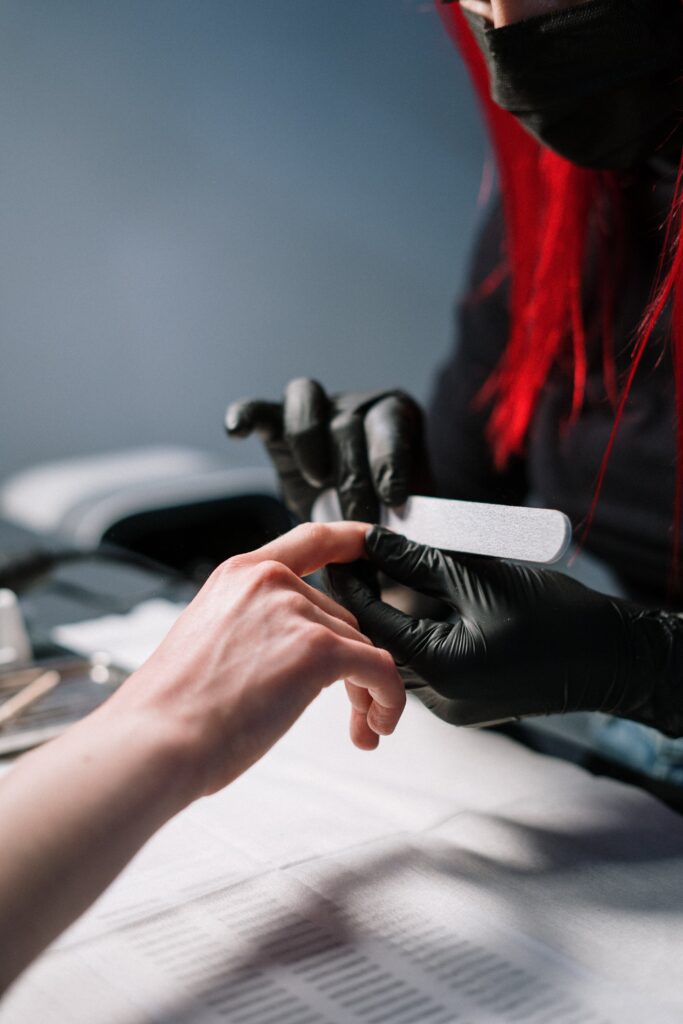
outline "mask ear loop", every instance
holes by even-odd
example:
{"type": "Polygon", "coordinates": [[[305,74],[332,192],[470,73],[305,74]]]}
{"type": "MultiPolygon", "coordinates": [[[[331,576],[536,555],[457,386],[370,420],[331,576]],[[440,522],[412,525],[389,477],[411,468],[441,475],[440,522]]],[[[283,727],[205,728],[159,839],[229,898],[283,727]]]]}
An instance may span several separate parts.
{"type": "Polygon", "coordinates": [[[551,370],[571,339],[573,386],[570,424],[578,420],[585,397],[587,362],[582,296],[583,272],[589,235],[599,228],[608,175],[581,168],[541,146],[512,116],[491,100],[489,72],[481,50],[459,6],[440,4],[439,9],[447,29],[455,40],[469,68],[487,121],[497,160],[505,219],[505,247],[500,264],[485,280],[472,301],[485,297],[510,276],[509,337],[503,357],[476,400],[479,408],[490,408],[488,434],[496,465],[503,469],[512,455],[522,454],[536,405],[551,370]]]}

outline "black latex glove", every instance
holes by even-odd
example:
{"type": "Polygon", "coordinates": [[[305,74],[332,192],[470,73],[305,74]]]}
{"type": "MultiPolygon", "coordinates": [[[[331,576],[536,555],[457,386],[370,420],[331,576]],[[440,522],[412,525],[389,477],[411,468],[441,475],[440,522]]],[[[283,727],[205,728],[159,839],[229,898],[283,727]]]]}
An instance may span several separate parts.
{"type": "Polygon", "coordinates": [[[330,395],[314,380],[299,378],[288,383],[282,404],[253,399],[238,401],[228,407],[225,422],[230,437],[245,437],[255,432],[261,437],[280,477],[285,503],[302,521],[309,519],[312,505],[323,488],[337,488],[344,519],[377,521],[380,502],[393,506],[402,504],[413,490],[423,491],[428,472],[422,437],[422,416],[418,406],[406,393],[396,390],[330,395]]]}
{"type": "Polygon", "coordinates": [[[408,688],[442,719],[457,725],[487,724],[527,716],[595,709],[639,721],[674,736],[683,734],[683,622],[675,613],[643,610],[629,603],[601,595],[563,574],[481,557],[455,556],[414,543],[376,526],[368,532],[366,543],[370,565],[392,578],[448,603],[455,614],[455,621],[443,622],[411,618],[382,602],[363,578],[347,567],[329,567],[327,571],[336,597],[356,616],[364,633],[394,656],[408,688]]]}

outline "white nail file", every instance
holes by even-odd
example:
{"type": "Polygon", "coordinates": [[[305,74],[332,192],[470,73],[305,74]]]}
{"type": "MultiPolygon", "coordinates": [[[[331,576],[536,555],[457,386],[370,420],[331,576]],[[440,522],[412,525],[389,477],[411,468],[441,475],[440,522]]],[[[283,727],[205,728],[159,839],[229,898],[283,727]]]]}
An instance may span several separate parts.
{"type": "MultiPolygon", "coordinates": [[[[449,551],[470,553],[538,563],[553,563],[560,559],[568,549],[572,536],[571,524],[567,516],[559,511],[540,508],[517,507],[415,496],[411,496],[403,506],[393,509],[382,506],[380,524],[416,542],[449,551]]],[[[329,489],[323,492],[313,506],[312,517],[315,522],[330,522],[342,519],[337,491],[329,489]]]]}

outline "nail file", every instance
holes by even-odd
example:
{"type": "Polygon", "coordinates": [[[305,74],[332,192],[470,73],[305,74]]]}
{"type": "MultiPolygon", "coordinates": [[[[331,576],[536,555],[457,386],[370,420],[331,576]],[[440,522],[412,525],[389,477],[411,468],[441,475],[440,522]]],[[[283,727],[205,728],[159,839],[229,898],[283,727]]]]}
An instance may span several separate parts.
{"type": "MultiPolygon", "coordinates": [[[[573,534],[568,516],[559,511],[540,508],[515,507],[411,495],[403,506],[393,509],[381,506],[380,524],[416,542],[449,551],[478,554],[516,560],[550,564],[559,560],[568,549],[573,534]]],[[[339,521],[342,517],[337,491],[329,489],[323,492],[313,506],[312,515],[313,521],[324,522],[339,521]]]]}

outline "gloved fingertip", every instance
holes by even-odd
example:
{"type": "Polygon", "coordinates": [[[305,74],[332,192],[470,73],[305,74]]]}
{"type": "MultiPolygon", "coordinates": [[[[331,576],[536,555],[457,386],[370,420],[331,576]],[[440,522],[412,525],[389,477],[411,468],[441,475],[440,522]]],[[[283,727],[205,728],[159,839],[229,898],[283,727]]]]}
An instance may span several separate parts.
{"type": "Polygon", "coordinates": [[[348,597],[361,595],[365,589],[362,583],[355,578],[352,574],[340,572],[334,575],[333,580],[334,587],[339,593],[348,597]]]}
{"type": "Polygon", "coordinates": [[[341,567],[334,564],[330,564],[325,567],[322,574],[328,589],[334,596],[341,595],[350,591],[353,585],[353,577],[341,567]]]}
{"type": "Polygon", "coordinates": [[[365,535],[365,543],[366,549],[369,554],[378,554],[389,539],[397,538],[399,535],[385,527],[375,524],[369,528],[365,535]]]}
{"type": "Polygon", "coordinates": [[[409,496],[409,489],[407,483],[401,481],[390,484],[392,485],[381,489],[380,496],[384,504],[392,508],[398,507],[405,504],[409,496]]]}
{"type": "Polygon", "coordinates": [[[379,596],[374,575],[366,563],[357,563],[351,565],[329,565],[325,568],[324,573],[329,589],[333,596],[342,603],[349,602],[353,603],[355,607],[365,604],[379,596]]]}
{"type": "Polygon", "coordinates": [[[326,565],[322,571],[323,577],[331,582],[335,582],[342,577],[342,573],[339,566],[333,563],[326,565]]]}
{"type": "Polygon", "coordinates": [[[344,520],[359,522],[376,522],[379,517],[379,508],[376,502],[364,501],[363,502],[347,501],[342,500],[341,503],[344,520]]]}
{"type": "Polygon", "coordinates": [[[244,406],[240,403],[236,403],[228,407],[225,416],[225,429],[229,436],[238,438],[247,436],[251,431],[251,424],[245,415],[244,406]]]}
{"type": "Polygon", "coordinates": [[[407,458],[384,457],[371,460],[371,469],[376,491],[383,503],[392,507],[405,503],[410,493],[410,488],[406,471],[407,458]]]}

